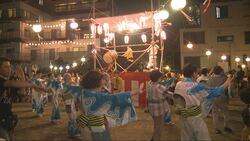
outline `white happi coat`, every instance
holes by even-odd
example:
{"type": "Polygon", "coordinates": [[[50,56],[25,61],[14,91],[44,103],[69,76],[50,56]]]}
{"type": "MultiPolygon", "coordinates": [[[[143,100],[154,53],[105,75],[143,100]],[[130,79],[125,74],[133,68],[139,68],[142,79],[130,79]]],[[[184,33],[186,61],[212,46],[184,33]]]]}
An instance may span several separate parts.
{"type": "MultiPolygon", "coordinates": [[[[184,118],[180,116],[181,140],[184,141],[198,141],[200,140],[205,141],[209,141],[211,140],[210,137],[206,124],[202,118],[201,114],[198,114],[200,115],[184,118]]],[[[183,81],[181,81],[177,83],[174,93],[182,96],[185,100],[186,104],[185,106],[186,108],[194,106],[201,106],[201,101],[202,101],[204,97],[208,96],[208,93],[204,92],[206,91],[201,91],[197,93],[190,95],[188,94],[190,89],[196,86],[198,83],[189,78],[187,78],[183,81]]]]}

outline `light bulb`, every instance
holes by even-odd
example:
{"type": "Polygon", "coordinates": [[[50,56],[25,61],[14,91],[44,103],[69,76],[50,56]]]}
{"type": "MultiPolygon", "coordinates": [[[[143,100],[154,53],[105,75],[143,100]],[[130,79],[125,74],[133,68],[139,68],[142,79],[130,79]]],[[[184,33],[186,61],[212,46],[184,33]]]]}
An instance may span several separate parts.
{"type": "Polygon", "coordinates": [[[41,24],[35,24],[32,26],[32,30],[37,33],[41,32],[42,31],[42,27],[41,24]]]}
{"type": "Polygon", "coordinates": [[[73,21],[73,22],[70,23],[70,27],[73,29],[79,28],[78,27],[78,23],[77,23],[73,21]]]}
{"type": "Polygon", "coordinates": [[[171,7],[175,10],[179,10],[183,9],[186,5],[186,0],[172,0],[171,3],[171,7]]]}

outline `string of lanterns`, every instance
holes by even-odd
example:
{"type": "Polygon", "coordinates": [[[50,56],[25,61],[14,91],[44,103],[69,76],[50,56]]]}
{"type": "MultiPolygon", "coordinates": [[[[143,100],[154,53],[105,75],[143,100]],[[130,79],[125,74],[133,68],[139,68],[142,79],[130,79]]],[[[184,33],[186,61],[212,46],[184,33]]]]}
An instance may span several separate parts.
{"type": "Polygon", "coordinates": [[[43,42],[38,42],[40,43],[35,42],[27,43],[26,46],[42,46],[40,45],[44,46],[48,45],[61,44],[65,44],[69,43],[77,45],[92,45],[95,43],[93,42],[81,42],[66,40],[68,41],[57,41],[43,42]]]}
{"type": "MultiPolygon", "coordinates": [[[[59,69],[60,72],[65,68],[61,65],[60,64],[58,68],[58,66],[54,66],[51,62],[49,66],[49,67],[52,72],[52,70],[57,71],[59,69]]],[[[75,61],[74,60],[71,66],[68,64],[65,66],[66,72],[71,68],[74,68],[78,66],[78,63],[75,61]]],[[[86,63],[86,58],[83,56],[80,60],[82,63],[82,65],[85,61],[86,63]]]]}
{"type": "MultiPolygon", "coordinates": [[[[139,23],[132,21],[130,21],[124,20],[117,24],[118,31],[126,31],[133,32],[137,30],[145,28],[147,23],[148,17],[142,16],[141,16],[135,21],[139,21],[139,23]]],[[[156,10],[158,11],[154,11],[153,17],[154,21],[154,25],[155,34],[156,36],[160,36],[161,39],[166,40],[167,37],[165,31],[162,30],[162,21],[166,20],[169,16],[169,12],[166,10],[156,10]]],[[[114,33],[110,32],[110,28],[108,23],[103,23],[102,25],[100,24],[97,25],[93,24],[90,25],[91,32],[94,37],[95,37],[97,32],[100,35],[104,33],[105,34],[104,41],[106,43],[108,43],[112,41],[114,37],[114,33]]],[[[65,27],[66,23],[67,22],[63,22],[63,23],[52,25],[42,25],[38,23],[34,24],[26,24],[27,26],[31,26],[34,32],[38,33],[41,32],[43,28],[48,28],[65,27]]],[[[171,6],[174,10],[178,10],[181,11],[186,5],[186,0],[171,0],[171,6]]],[[[70,27],[73,29],[77,29],[79,25],[78,24],[74,19],[72,21],[71,19],[70,27]]],[[[147,43],[147,39],[145,34],[141,35],[143,43],[147,43]]],[[[124,35],[124,40],[125,44],[128,44],[129,40],[129,39],[128,35],[124,35]]]]}

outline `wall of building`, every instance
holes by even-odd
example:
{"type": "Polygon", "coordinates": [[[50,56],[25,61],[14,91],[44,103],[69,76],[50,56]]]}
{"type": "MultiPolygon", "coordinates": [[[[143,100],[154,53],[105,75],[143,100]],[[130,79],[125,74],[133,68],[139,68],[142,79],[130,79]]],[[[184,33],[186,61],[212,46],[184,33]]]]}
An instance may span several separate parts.
{"type": "Polygon", "coordinates": [[[211,67],[217,64],[222,62],[221,55],[226,55],[230,56],[231,60],[228,60],[229,65],[231,61],[231,68],[236,68],[237,64],[234,60],[237,56],[241,58],[241,62],[238,64],[246,63],[242,61],[243,59],[243,55],[247,55],[250,56],[250,44],[245,44],[245,32],[250,32],[250,13],[249,9],[250,7],[246,9],[250,4],[247,5],[247,0],[240,0],[242,1],[237,1],[212,4],[207,12],[207,13],[202,14],[201,19],[201,28],[192,28],[180,29],[181,62],[181,66],[183,67],[185,62],[184,59],[186,57],[196,57],[200,58],[200,65],[197,67],[211,67]],[[205,32],[205,42],[198,44],[193,43],[194,47],[192,49],[188,49],[185,44],[183,34],[186,32],[205,32]],[[222,5],[228,5],[228,18],[222,19],[216,19],[215,8],[216,6],[220,6],[222,5]],[[218,36],[230,36],[234,39],[230,41],[218,41],[218,36]],[[212,51],[212,55],[209,57],[204,53],[208,50],[212,51]]]}

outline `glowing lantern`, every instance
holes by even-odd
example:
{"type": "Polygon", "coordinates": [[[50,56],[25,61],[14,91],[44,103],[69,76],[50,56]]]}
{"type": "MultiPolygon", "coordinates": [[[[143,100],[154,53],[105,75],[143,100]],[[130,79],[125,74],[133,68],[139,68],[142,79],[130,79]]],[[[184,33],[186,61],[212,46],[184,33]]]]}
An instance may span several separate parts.
{"type": "Polygon", "coordinates": [[[145,16],[141,16],[139,20],[140,26],[142,28],[144,28],[146,24],[146,17],[145,16]]]}
{"type": "Polygon", "coordinates": [[[95,37],[96,33],[96,26],[94,24],[90,24],[92,25],[90,26],[92,35],[94,35],[95,37]]]}
{"type": "Polygon", "coordinates": [[[244,69],[247,67],[245,66],[247,65],[243,64],[240,66],[244,69]]]}
{"type": "Polygon", "coordinates": [[[78,27],[78,23],[74,21],[70,23],[70,27],[73,29],[79,28],[78,27]]]}
{"type": "Polygon", "coordinates": [[[190,41],[187,45],[187,48],[192,49],[193,47],[193,45],[190,41]]]}
{"type": "Polygon", "coordinates": [[[104,23],[103,26],[103,27],[105,34],[109,32],[109,27],[108,23],[104,23]]]}
{"type": "Polygon", "coordinates": [[[68,64],[65,68],[68,70],[69,68],[70,70],[70,66],[68,64]]]}
{"type": "Polygon", "coordinates": [[[240,58],[238,57],[236,57],[235,59],[235,63],[236,61],[237,63],[240,62],[240,58]]]}
{"type": "Polygon", "coordinates": [[[183,9],[186,5],[186,0],[172,0],[171,3],[171,7],[175,10],[179,10],[183,9]]]}
{"type": "Polygon", "coordinates": [[[61,65],[59,68],[60,72],[64,69],[63,68],[61,65]]]}
{"type": "Polygon", "coordinates": [[[209,50],[207,50],[206,53],[207,56],[209,56],[213,53],[209,50]]]}
{"type": "Polygon", "coordinates": [[[157,36],[159,36],[161,31],[161,21],[159,20],[155,20],[155,25],[154,28],[156,37],[157,36]]]}
{"type": "Polygon", "coordinates": [[[104,41],[106,44],[110,42],[108,41],[110,41],[108,37],[106,37],[105,36],[104,41]]]}
{"type": "Polygon", "coordinates": [[[227,58],[227,56],[226,55],[222,55],[221,58],[221,60],[225,61],[227,58]]]}
{"type": "Polygon", "coordinates": [[[161,39],[166,40],[167,39],[166,32],[165,31],[161,31],[160,35],[161,37],[161,39]]]}
{"type": "Polygon", "coordinates": [[[132,32],[141,28],[139,26],[137,23],[131,22],[133,23],[129,23],[128,26],[129,31],[132,32]]]}
{"type": "Polygon", "coordinates": [[[37,33],[41,32],[42,31],[42,27],[41,24],[36,24],[32,25],[32,30],[37,33]]]}
{"type": "Polygon", "coordinates": [[[101,25],[98,25],[98,27],[97,31],[99,35],[101,35],[103,30],[101,25]]]}
{"type": "Polygon", "coordinates": [[[168,65],[164,67],[166,68],[165,69],[168,71],[171,69],[168,65]]]}
{"type": "Polygon", "coordinates": [[[125,45],[126,44],[130,43],[129,42],[129,36],[127,34],[124,38],[125,45]]]}
{"type": "Polygon", "coordinates": [[[55,71],[59,69],[58,68],[56,65],[54,68],[55,71]]]}
{"type": "Polygon", "coordinates": [[[53,65],[52,64],[48,67],[52,70],[53,69],[53,65]]]}
{"type": "Polygon", "coordinates": [[[72,67],[76,67],[77,65],[77,63],[75,62],[73,62],[72,67]]]}
{"type": "Polygon", "coordinates": [[[165,10],[161,10],[161,11],[154,14],[153,16],[154,20],[166,20],[169,16],[169,12],[165,10]]]}
{"type": "Polygon", "coordinates": [[[147,36],[144,34],[142,34],[141,37],[143,43],[146,43],[147,41],[147,36]]]}
{"type": "Polygon", "coordinates": [[[246,60],[246,62],[250,62],[250,57],[248,57],[244,60],[246,60]]]}
{"type": "Polygon", "coordinates": [[[87,59],[83,56],[81,59],[81,61],[83,64],[86,60],[87,59]]]}

